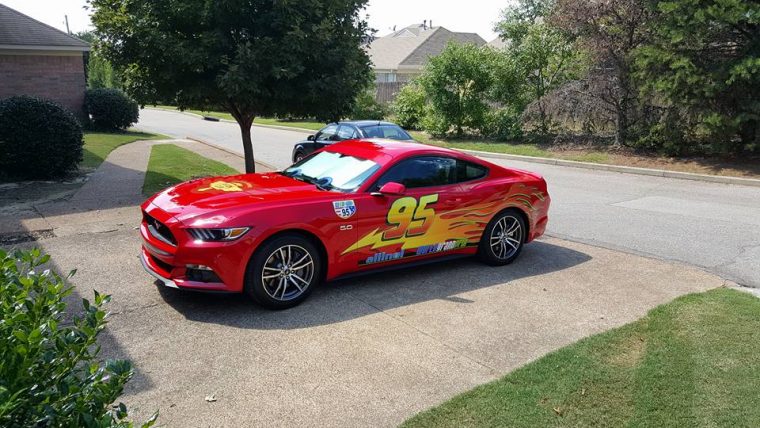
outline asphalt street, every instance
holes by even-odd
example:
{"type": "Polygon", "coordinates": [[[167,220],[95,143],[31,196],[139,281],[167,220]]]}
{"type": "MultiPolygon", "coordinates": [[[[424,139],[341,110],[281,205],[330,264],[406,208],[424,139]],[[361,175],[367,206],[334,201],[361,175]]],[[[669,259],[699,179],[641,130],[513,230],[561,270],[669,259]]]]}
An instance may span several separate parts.
{"type": "MultiPolygon", "coordinates": [[[[698,266],[742,285],[760,287],[760,188],[573,168],[488,158],[489,161],[505,166],[529,170],[544,174],[553,200],[547,233],[561,238],[698,266]]],[[[235,124],[224,122],[211,122],[180,113],[147,109],[141,111],[138,128],[177,137],[197,138],[242,153],[239,127],[235,124]]],[[[308,133],[255,126],[252,132],[256,159],[282,169],[289,165],[293,143],[306,137],[308,133]]]]}

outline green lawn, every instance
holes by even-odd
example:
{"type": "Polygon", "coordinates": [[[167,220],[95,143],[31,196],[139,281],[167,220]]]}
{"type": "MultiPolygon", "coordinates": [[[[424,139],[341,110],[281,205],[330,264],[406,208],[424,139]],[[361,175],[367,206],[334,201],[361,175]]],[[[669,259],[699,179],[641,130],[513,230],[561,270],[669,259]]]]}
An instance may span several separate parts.
{"type": "MultiPolygon", "coordinates": [[[[313,130],[317,131],[325,126],[325,124],[320,122],[293,120],[287,120],[268,118],[256,118],[254,121],[255,124],[264,125],[273,125],[297,128],[313,130]]],[[[223,112],[213,112],[189,109],[183,111],[185,111],[199,115],[229,120],[234,120],[231,114],[223,112]]],[[[177,107],[162,105],[156,106],[156,108],[165,109],[177,110],[177,107]]]]}
{"type": "Polygon", "coordinates": [[[730,289],[717,289],[704,293],[688,295],[654,309],[643,319],[614,330],[587,338],[550,354],[511,373],[501,379],[474,389],[405,422],[406,427],[512,426],[518,427],[573,426],[580,427],[603,426],[666,427],[707,426],[760,426],[760,298],[730,289]]]}
{"type": "Polygon", "coordinates": [[[219,162],[208,159],[190,151],[172,144],[160,144],[153,146],[149,160],[148,167],[144,180],[143,193],[148,196],[175,184],[195,178],[205,176],[235,175],[239,173],[234,169],[219,162]]]}
{"type": "Polygon", "coordinates": [[[108,155],[112,151],[119,146],[136,141],[141,140],[164,139],[169,137],[163,135],[129,131],[121,133],[109,133],[87,132],[84,135],[83,159],[79,166],[85,169],[94,169],[98,167],[108,155]]]}

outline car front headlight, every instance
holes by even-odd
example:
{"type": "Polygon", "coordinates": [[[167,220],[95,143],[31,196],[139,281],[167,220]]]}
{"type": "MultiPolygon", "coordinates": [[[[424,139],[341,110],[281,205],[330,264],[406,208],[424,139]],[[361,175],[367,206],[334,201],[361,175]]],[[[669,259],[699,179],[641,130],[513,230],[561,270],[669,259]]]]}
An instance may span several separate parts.
{"type": "Polygon", "coordinates": [[[216,242],[233,241],[238,239],[247,233],[251,229],[248,227],[238,227],[234,228],[193,228],[187,229],[189,233],[195,241],[212,242],[216,242]]]}

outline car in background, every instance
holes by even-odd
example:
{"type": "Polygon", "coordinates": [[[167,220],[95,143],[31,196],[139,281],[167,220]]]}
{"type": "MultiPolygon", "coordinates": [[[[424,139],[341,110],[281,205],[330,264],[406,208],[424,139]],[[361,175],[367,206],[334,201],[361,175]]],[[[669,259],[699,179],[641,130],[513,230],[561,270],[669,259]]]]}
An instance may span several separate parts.
{"type": "Polygon", "coordinates": [[[354,121],[343,121],[331,123],[327,125],[315,134],[308,137],[307,140],[296,143],[292,153],[292,159],[294,163],[299,161],[313,152],[334,143],[350,139],[369,138],[378,138],[410,142],[416,142],[402,127],[390,122],[373,120],[358,120],[354,121]]]}

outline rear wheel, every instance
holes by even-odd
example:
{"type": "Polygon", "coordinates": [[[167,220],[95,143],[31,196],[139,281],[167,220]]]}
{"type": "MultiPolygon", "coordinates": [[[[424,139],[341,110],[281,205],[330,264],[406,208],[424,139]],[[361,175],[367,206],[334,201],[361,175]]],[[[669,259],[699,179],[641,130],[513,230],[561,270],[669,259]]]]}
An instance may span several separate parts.
{"type": "Polygon", "coordinates": [[[246,293],[263,306],[273,309],[286,309],[297,305],[306,299],[321,278],[321,266],[320,253],[311,241],[297,234],[287,234],[275,238],[263,244],[256,252],[249,263],[245,287],[246,293]]]}
{"type": "Polygon", "coordinates": [[[481,260],[487,264],[496,266],[509,264],[517,258],[522,250],[527,234],[527,228],[522,215],[517,210],[509,209],[500,213],[490,221],[485,230],[480,241],[478,254],[481,260]]]}

